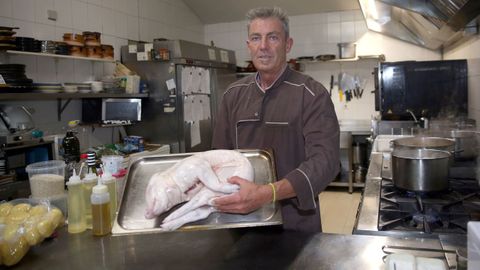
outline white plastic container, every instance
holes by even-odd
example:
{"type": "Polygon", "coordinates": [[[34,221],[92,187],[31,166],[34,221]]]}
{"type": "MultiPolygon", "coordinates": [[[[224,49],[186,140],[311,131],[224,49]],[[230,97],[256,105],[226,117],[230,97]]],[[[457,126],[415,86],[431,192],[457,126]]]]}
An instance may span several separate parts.
{"type": "Polygon", "coordinates": [[[26,170],[28,174],[32,198],[44,198],[57,196],[64,195],[65,191],[65,162],[60,160],[50,160],[41,162],[33,163],[27,166],[26,170]]]}
{"type": "Polygon", "coordinates": [[[113,175],[117,174],[122,167],[123,158],[122,156],[114,155],[105,155],[107,156],[102,156],[102,158],[101,159],[105,169],[107,170],[113,175]]]}

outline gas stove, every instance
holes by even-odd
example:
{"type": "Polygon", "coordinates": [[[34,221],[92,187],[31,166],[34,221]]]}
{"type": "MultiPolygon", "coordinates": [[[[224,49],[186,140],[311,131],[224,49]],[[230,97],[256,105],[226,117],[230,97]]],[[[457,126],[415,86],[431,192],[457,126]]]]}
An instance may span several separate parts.
{"type": "Polygon", "coordinates": [[[372,154],[363,197],[357,214],[357,218],[353,233],[360,234],[398,236],[410,236],[430,238],[437,238],[441,235],[466,235],[468,221],[480,221],[480,190],[479,183],[476,178],[476,171],[477,165],[475,161],[455,163],[450,170],[449,189],[441,192],[429,193],[414,192],[400,189],[395,187],[391,179],[390,160],[390,152],[377,152],[372,154]]]}
{"type": "Polygon", "coordinates": [[[449,181],[449,189],[443,192],[431,193],[420,193],[407,191],[396,188],[391,180],[387,179],[382,179],[381,183],[379,212],[378,223],[378,230],[383,231],[393,230],[407,232],[421,232],[425,234],[467,234],[467,221],[474,220],[480,220],[480,190],[478,183],[475,179],[467,179],[451,178],[449,181]]]}

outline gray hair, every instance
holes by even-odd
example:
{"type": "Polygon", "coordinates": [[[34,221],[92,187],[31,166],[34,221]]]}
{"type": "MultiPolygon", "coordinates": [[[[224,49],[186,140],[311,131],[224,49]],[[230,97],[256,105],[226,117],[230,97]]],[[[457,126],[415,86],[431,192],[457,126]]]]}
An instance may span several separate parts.
{"type": "Polygon", "coordinates": [[[247,30],[249,31],[252,21],[259,18],[264,19],[271,18],[275,18],[279,19],[282,24],[287,38],[289,37],[289,19],[287,13],[282,8],[278,7],[260,7],[249,10],[246,15],[247,23],[247,30]]]}

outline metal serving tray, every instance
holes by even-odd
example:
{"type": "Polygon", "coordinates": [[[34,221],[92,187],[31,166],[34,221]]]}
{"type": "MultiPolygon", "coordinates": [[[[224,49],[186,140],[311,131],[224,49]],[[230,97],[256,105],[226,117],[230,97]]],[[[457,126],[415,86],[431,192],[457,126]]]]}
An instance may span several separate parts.
{"type": "MultiPolygon", "coordinates": [[[[160,227],[162,220],[173,211],[178,208],[178,206],[154,219],[148,220],[144,216],[146,206],[145,201],[145,193],[146,187],[150,178],[153,174],[167,169],[183,159],[192,155],[194,153],[186,153],[184,154],[178,154],[151,156],[147,156],[139,159],[131,164],[126,180],[120,205],[112,230],[113,235],[133,234],[157,232],[164,232],[160,227]]],[[[265,205],[261,208],[247,215],[220,213],[212,213],[208,218],[187,224],[177,230],[202,230],[226,228],[252,227],[257,226],[277,225],[282,223],[281,212],[277,204],[270,203],[265,205]]],[[[254,169],[254,182],[258,184],[266,184],[275,181],[276,176],[273,157],[269,152],[261,150],[242,150],[241,152],[248,158],[254,169]]]]}

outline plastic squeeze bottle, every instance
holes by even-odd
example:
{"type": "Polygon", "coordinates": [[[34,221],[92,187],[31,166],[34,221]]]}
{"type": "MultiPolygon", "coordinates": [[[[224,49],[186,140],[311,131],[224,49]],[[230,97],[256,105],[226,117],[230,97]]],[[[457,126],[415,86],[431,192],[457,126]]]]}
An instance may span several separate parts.
{"type": "Polygon", "coordinates": [[[100,180],[97,185],[93,187],[92,191],[91,200],[92,222],[92,234],[95,236],[103,236],[111,232],[110,203],[110,198],[107,186],[102,184],[100,180]]]}
{"type": "Polygon", "coordinates": [[[68,189],[68,233],[78,233],[82,232],[86,230],[85,207],[83,191],[83,184],[76,172],[74,168],[74,173],[69,179],[67,183],[68,189]]]}
{"type": "Polygon", "coordinates": [[[85,213],[86,225],[88,229],[92,229],[92,213],[90,203],[90,198],[92,194],[92,190],[98,180],[97,174],[89,172],[91,173],[87,173],[83,179],[83,193],[84,199],[83,197],[85,213]]]}
{"type": "Polygon", "coordinates": [[[116,185],[116,181],[114,177],[112,175],[107,169],[103,167],[103,173],[100,178],[101,179],[101,183],[107,186],[109,195],[110,197],[110,205],[109,203],[110,209],[111,218],[112,224],[115,219],[117,207],[117,198],[116,185]]]}

